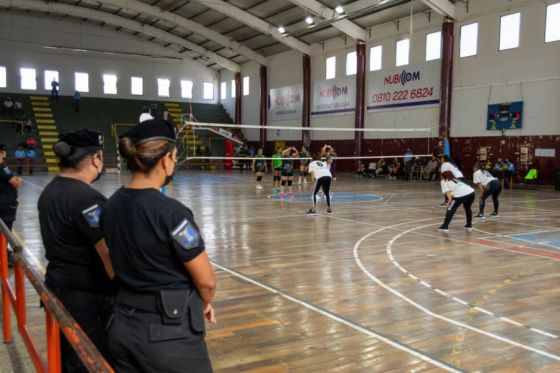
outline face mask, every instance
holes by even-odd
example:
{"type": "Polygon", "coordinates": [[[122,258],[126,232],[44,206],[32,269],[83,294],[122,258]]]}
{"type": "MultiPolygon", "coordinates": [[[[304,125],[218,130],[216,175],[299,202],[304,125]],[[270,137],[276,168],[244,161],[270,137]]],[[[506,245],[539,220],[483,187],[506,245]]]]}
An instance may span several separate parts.
{"type": "Polygon", "coordinates": [[[98,174],[97,176],[92,182],[92,183],[98,181],[104,173],[105,171],[104,167],[100,172],[98,170],[98,174]]]}
{"type": "Polygon", "coordinates": [[[166,177],[162,186],[161,186],[162,188],[168,185],[173,179],[175,173],[175,169],[177,161],[175,160],[172,161],[175,163],[175,166],[172,174],[167,176],[166,177]]]}

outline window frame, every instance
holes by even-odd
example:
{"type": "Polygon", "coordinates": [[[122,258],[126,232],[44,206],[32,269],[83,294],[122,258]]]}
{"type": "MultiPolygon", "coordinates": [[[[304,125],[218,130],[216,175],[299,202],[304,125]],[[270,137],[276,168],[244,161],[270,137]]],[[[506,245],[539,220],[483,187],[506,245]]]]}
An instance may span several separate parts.
{"type": "Polygon", "coordinates": [[[470,23],[460,26],[460,31],[459,52],[459,58],[464,58],[473,57],[478,55],[478,45],[479,27],[479,23],[477,22],[472,22],[474,23],[470,23]],[[476,25],[476,41],[474,54],[462,55],[463,37],[463,30],[465,27],[474,26],[472,25],[476,25]]]}
{"type": "MultiPolygon", "coordinates": [[[[544,38],[545,43],[551,43],[560,41],[560,2],[552,4],[548,4],[546,7],[545,13],[544,38]],[[552,7],[557,7],[558,13],[558,23],[556,23],[558,25],[558,29],[557,38],[552,40],[547,40],[548,20],[549,8],[551,8],[552,7]]],[[[554,26],[555,23],[551,22],[554,26]]]]}
{"type": "Polygon", "coordinates": [[[83,72],[74,72],[74,90],[81,93],[89,93],[89,88],[90,90],[89,83],[89,73],[83,72]],[[79,79],[77,78],[80,76],[85,76],[86,80],[85,81],[85,89],[81,89],[78,84],[79,79]]]}
{"type": "Polygon", "coordinates": [[[326,67],[325,75],[325,79],[328,80],[335,79],[336,77],[336,56],[330,56],[332,57],[327,57],[325,60],[325,69],[326,67]],[[333,76],[329,77],[329,61],[333,61],[332,72],[333,76]]]}
{"type": "Polygon", "coordinates": [[[370,48],[370,56],[369,71],[371,71],[369,72],[382,70],[383,66],[382,57],[383,59],[383,47],[380,43],[380,45],[374,46],[370,48]],[[375,69],[372,68],[372,62],[374,61],[373,59],[374,49],[377,49],[378,47],[380,52],[379,55],[379,68],[375,69]]]}
{"type": "Polygon", "coordinates": [[[52,87],[51,84],[53,79],[51,78],[55,77],[56,82],[60,83],[59,78],[60,76],[59,71],[53,70],[44,70],[43,72],[44,86],[44,90],[48,91],[52,91],[52,87]],[[55,74],[47,74],[49,73],[57,73],[55,74]],[[49,77],[46,76],[49,75],[49,77]]]}
{"type": "Polygon", "coordinates": [[[205,100],[214,100],[214,91],[215,87],[214,86],[214,82],[203,82],[202,86],[203,88],[203,93],[202,98],[205,100]],[[211,97],[209,98],[206,96],[207,90],[206,90],[209,84],[211,87],[211,97]]]}
{"type": "Polygon", "coordinates": [[[249,96],[250,94],[250,77],[248,76],[244,76],[242,80],[242,95],[245,96],[249,96]]]}
{"type": "Polygon", "coordinates": [[[180,82],[181,94],[181,98],[192,99],[193,97],[194,82],[192,80],[188,79],[182,79],[180,82]],[[190,84],[190,89],[189,87],[190,84]]]}
{"type": "Polygon", "coordinates": [[[106,74],[102,74],[103,90],[103,94],[108,95],[117,95],[118,93],[118,85],[117,87],[118,81],[118,76],[115,74],[108,73],[106,74]],[[108,92],[106,88],[107,88],[107,84],[106,79],[113,78],[114,76],[114,92],[108,92]]]}
{"type": "Polygon", "coordinates": [[[436,32],[427,33],[426,36],[425,41],[426,45],[425,52],[426,52],[425,59],[426,62],[431,61],[437,60],[442,58],[442,32],[440,31],[434,31],[436,32]],[[428,39],[430,35],[434,35],[435,34],[439,34],[439,42],[438,55],[437,57],[428,59],[428,39]]]}
{"type": "Polygon", "coordinates": [[[143,77],[131,76],[130,79],[130,94],[136,96],[142,96],[144,95],[143,88],[143,77]],[[136,93],[133,91],[134,85],[134,83],[132,83],[136,80],[137,82],[139,79],[140,83],[140,93],[136,93]]]}
{"type": "Polygon", "coordinates": [[[33,68],[25,67],[20,67],[19,72],[20,70],[20,88],[21,90],[25,90],[36,91],[37,89],[37,69],[33,68]],[[30,88],[24,87],[24,82],[27,82],[28,78],[24,80],[24,71],[34,72],[33,73],[33,80],[29,79],[29,82],[32,83],[32,88],[30,88]]]}
{"type": "Polygon", "coordinates": [[[410,38],[407,38],[396,41],[395,46],[395,65],[396,67],[407,66],[410,64],[410,46],[411,46],[410,42],[410,38]],[[403,63],[399,64],[399,45],[403,45],[405,41],[407,46],[406,63],[403,63]]]}
{"type": "Polygon", "coordinates": [[[500,16],[500,26],[499,30],[498,47],[498,51],[505,51],[518,48],[520,47],[521,29],[521,12],[515,12],[506,15],[500,16]],[[515,16],[516,15],[518,16],[517,39],[517,45],[512,47],[502,48],[502,21],[507,17],[515,16]]]}
{"type": "Polygon", "coordinates": [[[171,81],[169,78],[157,78],[157,96],[160,97],[170,97],[170,93],[171,81]],[[167,94],[161,94],[161,89],[160,85],[165,82],[167,82],[167,94]]]}

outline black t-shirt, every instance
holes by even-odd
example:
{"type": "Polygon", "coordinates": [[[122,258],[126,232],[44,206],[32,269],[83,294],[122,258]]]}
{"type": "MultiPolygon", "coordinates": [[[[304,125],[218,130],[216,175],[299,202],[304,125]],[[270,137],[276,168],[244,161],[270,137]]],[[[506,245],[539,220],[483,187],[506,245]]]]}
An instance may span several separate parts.
{"type": "Polygon", "coordinates": [[[190,210],[179,202],[166,196],[154,189],[135,189],[121,188],[108,200],[102,215],[101,226],[110,249],[110,254],[118,285],[135,292],[155,292],[165,289],[179,289],[190,288],[194,286],[191,278],[183,263],[192,260],[204,251],[204,242],[190,210]]]}
{"type": "Polygon", "coordinates": [[[94,246],[98,242],[104,237],[99,227],[99,217],[106,200],[104,196],[82,181],[65,177],[57,176],[45,188],[38,201],[39,218],[42,238],[46,251],[46,257],[49,262],[47,267],[46,282],[50,287],[75,290],[82,290],[100,293],[110,293],[112,288],[111,281],[106,273],[102,262],[94,246]]]}
{"type": "Polygon", "coordinates": [[[13,172],[6,166],[0,165],[0,196],[9,196],[13,198],[17,198],[18,194],[17,192],[17,188],[10,184],[9,182],[14,176],[13,172]]]}

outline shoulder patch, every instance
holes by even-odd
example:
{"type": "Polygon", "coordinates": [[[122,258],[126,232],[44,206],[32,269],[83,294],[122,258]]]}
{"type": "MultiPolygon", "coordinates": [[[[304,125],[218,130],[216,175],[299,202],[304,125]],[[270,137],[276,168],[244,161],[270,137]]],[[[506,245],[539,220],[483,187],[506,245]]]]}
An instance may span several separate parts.
{"type": "Polygon", "coordinates": [[[97,204],[95,204],[82,211],[82,214],[91,228],[99,228],[99,224],[101,213],[101,207],[97,204]]]}
{"type": "Polygon", "coordinates": [[[180,246],[186,250],[189,250],[198,247],[200,244],[200,235],[196,227],[191,224],[188,219],[184,218],[178,226],[173,229],[171,233],[174,239],[180,246]]]}

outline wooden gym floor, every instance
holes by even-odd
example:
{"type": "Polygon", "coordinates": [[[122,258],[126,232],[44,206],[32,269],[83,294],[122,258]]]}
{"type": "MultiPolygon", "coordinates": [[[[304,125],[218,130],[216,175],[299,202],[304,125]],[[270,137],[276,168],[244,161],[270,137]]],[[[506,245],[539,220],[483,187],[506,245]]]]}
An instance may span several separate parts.
{"type": "MultiPolygon", "coordinates": [[[[191,208],[201,229],[219,281],[214,305],[217,311],[218,324],[209,326],[207,339],[215,372],[406,372],[466,371],[497,372],[560,372],[560,288],[560,193],[549,190],[505,190],[501,196],[500,217],[474,221],[474,232],[464,231],[464,210],[459,209],[447,234],[435,230],[443,221],[445,209],[439,205],[442,199],[438,183],[364,178],[342,175],[333,184],[333,215],[325,215],[325,200],[319,202],[317,216],[306,216],[311,186],[294,186],[297,198],[281,200],[271,193],[271,174],[267,174],[264,191],[256,191],[252,173],[228,172],[181,172],[167,192],[191,208]]],[[[25,177],[16,227],[29,247],[44,264],[44,258],[36,214],[36,200],[52,176],[25,177]]],[[[126,176],[106,175],[94,186],[107,196],[126,181],[126,176]]],[[[42,314],[29,297],[33,329],[40,334],[44,323],[42,314]]],[[[492,203],[488,200],[486,214],[492,213],[492,203]]]]}

